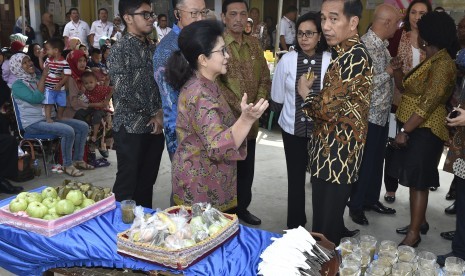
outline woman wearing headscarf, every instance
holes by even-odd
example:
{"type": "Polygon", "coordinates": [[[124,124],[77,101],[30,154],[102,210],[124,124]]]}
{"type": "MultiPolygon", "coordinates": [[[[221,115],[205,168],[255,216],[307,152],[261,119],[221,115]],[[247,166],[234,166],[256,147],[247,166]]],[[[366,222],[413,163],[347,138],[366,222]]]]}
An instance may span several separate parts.
{"type": "MultiPolygon", "coordinates": [[[[67,105],[65,109],[63,117],[66,118],[73,118],[78,110],[82,109],[86,109],[90,107],[97,108],[106,108],[108,104],[107,102],[95,103],[88,103],[87,99],[84,94],[85,89],[82,83],[81,77],[86,70],[86,66],[88,57],[86,55],[82,50],[75,50],[70,52],[67,56],[67,61],[70,67],[72,73],[72,77],[68,79],[68,82],[66,86],[66,90],[68,91],[67,101],[67,105]]],[[[108,152],[106,148],[105,143],[101,142],[100,145],[99,151],[103,157],[108,157],[108,152]]],[[[105,141],[105,137],[109,137],[111,133],[106,133],[102,132],[99,136],[99,140],[105,141]]],[[[106,132],[110,132],[112,130],[107,128],[106,132]]],[[[95,149],[91,149],[92,153],[95,149]]]]}
{"type": "MultiPolygon", "coordinates": [[[[32,44],[35,39],[35,33],[34,29],[30,26],[27,20],[28,19],[24,19],[25,30],[25,34],[27,37],[25,44],[28,45],[32,44]]],[[[19,16],[15,24],[13,31],[13,33],[21,33],[23,32],[22,27],[23,29],[23,17],[21,16],[19,16]]]]}
{"type": "Polygon", "coordinates": [[[46,122],[45,117],[42,112],[42,102],[44,99],[44,86],[46,77],[48,74],[48,67],[44,68],[44,73],[40,79],[37,76],[31,59],[25,53],[17,53],[11,57],[10,62],[12,72],[17,78],[12,87],[12,93],[17,104],[20,115],[20,120],[25,131],[31,134],[52,134],[61,137],[61,151],[63,162],[64,172],[69,175],[75,177],[84,175],[80,169],[87,170],[95,169],[94,167],[86,163],[83,159],[84,148],[88,133],[88,127],[86,123],[72,119],[64,119],[51,124],[46,122]]]}

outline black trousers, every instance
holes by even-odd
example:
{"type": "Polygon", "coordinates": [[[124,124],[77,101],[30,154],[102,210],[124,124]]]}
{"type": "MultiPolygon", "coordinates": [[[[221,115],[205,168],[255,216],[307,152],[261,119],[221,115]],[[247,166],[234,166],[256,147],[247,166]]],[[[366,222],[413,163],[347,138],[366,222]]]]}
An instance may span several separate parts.
{"type": "Polygon", "coordinates": [[[465,259],[465,220],[463,219],[465,214],[465,180],[457,177],[456,184],[456,202],[455,200],[457,214],[456,215],[456,232],[454,238],[452,242],[452,250],[454,255],[463,259],[465,259]]]}
{"type": "Polygon", "coordinates": [[[369,122],[368,127],[368,132],[362,161],[359,174],[359,178],[357,182],[353,184],[350,199],[349,208],[353,211],[362,211],[364,205],[370,205],[376,203],[379,199],[379,195],[381,190],[383,173],[383,165],[384,157],[383,153],[386,145],[388,134],[388,126],[380,126],[369,122]]]}
{"type": "Polygon", "coordinates": [[[127,133],[124,127],[121,127],[119,131],[113,133],[116,145],[117,165],[117,171],[115,183],[113,189],[117,201],[129,199],[135,200],[137,205],[149,208],[152,208],[153,188],[157,178],[162,155],[164,148],[164,134],[155,135],[151,134],[137,134],[127,133]]]}
{"type": "Polygon", "coordinates": [[[288,190],[287,226],[289,229],[296,228],[299,226],[305,227],[306,221],[307,223],[305,208],[305,184],[308,159],[308,143],[309,139],[305,137],[301,137],[290,134],[282,130],[282,134],[287,168],[288,190]]]}
{"type": "Polygon", "coordinates": [[[247,140],[247,155],[246,159],[237,162],[237,193],[238,205],[236,211],[239,214],[246,212],[249,205],[250,205],[252,198],[252,187],[254,176],[255,155],[256,143],[256,139],[247,140]]]}
{"type": "Polygon", "coordinates": [[[89,108],[85,109],[80,109],[75,113],[74,118],[82,121],[87,122],[87,116],[91,115],[91,121],[92,125],[100,124],[102,120],[105,116],[106,115],[105,111],[92,108],[89,108]]]}
{"type": "Polygon", "coordinates": [[[313,220],[312,231],[324,234],[326,238],[337,245],[339,244],[345,226],[343,218],[344,210],[351,192],[352,184],[337,184],[329,182],[313,177],[311,178],[312,188],[312,196],[313,220]]]}
{"type": "Polygon", "coordinates": [[[18,145],[17,141],[15,137],[8,134],[0,134],[0,178],[16,178],[18,173],[18,145]]]}

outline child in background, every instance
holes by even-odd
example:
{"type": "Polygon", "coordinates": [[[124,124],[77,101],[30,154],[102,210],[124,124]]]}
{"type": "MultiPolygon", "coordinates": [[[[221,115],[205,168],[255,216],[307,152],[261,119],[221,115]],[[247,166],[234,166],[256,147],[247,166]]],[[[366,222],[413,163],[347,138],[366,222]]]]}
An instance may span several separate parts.
{"type": "Polygon", "coordinates": [[[104,64],[102,64],[102,54],[100,50],[101,49],[93,48],[91,51],[90,59],[87,64],[87,65],[96,76],[99,83],[99,84],[108,86],[109,82],[109,77],[107,76],[108,72],[106,69],[104,64]]]}
{"type": "Polygon", "coordinates": [[[79,120],[86,121],[86,117],[90,114],[92,118],[91,121],[93,129],[93,134],[91,138],[92,142],[96,142],[99,128],[102,121],[106,116],[106,111],[105,111],[108,107],[109,101],[112,95],[112,88],[108,86],[102,86],[97,84],[97,78],[93,72],[87,71],[81,76],[82,83],[85,89],[86,89],[85,94],[87,98],[89,105],[88,109],[81,109],[76,112],[74,118],[79,120]]]}
{"type": "Polygon", "coordinates": [[[84,44],[80,44],[79,46],[79,50],[81,50],[87,55],[85,56],[89,56],[88,50],[86,46],[84,44]]]}
{"type": "Polygon", "coordinates": [[[55,37],[48,40],[45,45],[46,52],[48,57],[43,66],[49,68],[48,74],[45,81],[45,93],[44,91],[45,98],[43,102],[46,120],[49,124],[53,122],[51,118],[52,109],[55,104],[58,106],[57,119],[61,121],[66,103],[66,92],[64,86],[71,74],[71,71],[68,62],[63,58],[62,53],[65,46],[64,41],[60,38],[55,37]]]}

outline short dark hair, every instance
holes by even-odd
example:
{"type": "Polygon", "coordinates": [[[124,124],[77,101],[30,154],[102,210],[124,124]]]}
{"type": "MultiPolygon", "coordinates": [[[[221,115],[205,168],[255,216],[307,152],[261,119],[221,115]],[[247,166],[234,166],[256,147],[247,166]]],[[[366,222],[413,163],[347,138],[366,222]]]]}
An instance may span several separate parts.
{"type": "Polygon", "coordinates": [[[440,6],[436,6],[438,7],[434,8],[434,11],[443,12],[446,10],[442,7],[440,6]]]}
{"type": "Polygon", "coordinates": [[[185,0],[172,0],[172,3],[173,9],[176,9],[177,6],[184,3],[185,0]]]}
{"type": "Polygon", "coordinates": [[[352,17],[357,16],[360,20],[362,17],[363,5],[361,1],[362,0],[323,0],[323,2],[332,1],[341,1],[344,3],[343,8],[343,14],[349,19],[352,17]]]}
{"type": "Polygon", "coordinates": [[[457,53],[460,48],[457,37],[455,23],[451,16],[444,12],[429,12],[424,15],[421,18],[417,23],[418,28],[420,37],[429,45],[433,45],[441,49],[446,49],[451,57],[455,59],[457,53]]]}
{"type": "Polygon", "coordinates": [[[162,13],[163,14],[159,14],[157,18],[158,20],[162,20],[160,19],[164,17],[167,18],[167,15],[162,13]]]}
{"type": "Polygon", "coordinates": [[[64,50],[65,44],[62,38],[58,37],[53,37],[46,41],[46,44],[48,44],[54,49],[58,49],[61,53],[64,50]]]}
{"type": "Polygon", "coordinates": [[[249,10],[248,5],[248,3],[244,0],[224,0],[222,4],[222,13],[225,14],[226,14],[227,10],[227,8],[230,4],[237,3],[244,3],[246,7],[246,10],[249,10]]]}
{"type": "Polygon", "coordinates": [[[409,5],[406,11],[406,13],[403,21],[404,23],[404,28],[406,31],[410,31],[411,29],[409,18],[409,15],[412,8],[415,4],[420,3],[426,5],[428,13],[432,11],[432,7],[430,2],[428,1],[430,0],[413,0],[409,5]]]}
{"type": "Polygon", "coordinates": [[[285,14],[289,13],[298,12],[298,10],[296,6],[292,5],[291,5],[287,7],[285,13],[285,14]]]}
{"type": "MultiPolygon", "coordinates": [[[[320,12],[309,12],[299,17],[296,23],[296,36],[295,41],[299,41],[297,39],[297,31],[299,27],[302,23],[307,21],[311,21],[316,25],[318,33],[322,35],[321,19],[321,15],[320,12]]],[[[328,46],[325,38],[323,34],[321,37],[316,48],[316,53],[320,54],[324,51],[328,49],[328,46]]],[[[302,50],[299,44],[297,43],[296,42],[295,49],[300,52],[302,50]]]]}
{"type": "Polygon", "coordinates": [[[97,48],[92,48],[91,52],[90,50],[90,55],[98,54],[102,54],[101,50],[97,48]]]}
{"type": "Polygon", "coordinates": [[[81,79],[82,79],[90,77],[95,77],[93,78],[97,79],[97,76],[94,74],[95,73],[89,70],[87,70],[82,74],[81,79]]]}
{"type": "Polygon", "coordinates": [[[222,36],[223,32],[223,25],[221,22],[214,20],[201,20],[184,27],[180,33],[178,40],[179,50],[172,54],[167,63],[165,80],[175,89],[179,91],[184,84],[190,79],[198,68],[198,57],[202,54],[210,58],[211,53],[217,42],[218,38],[222,36]]]}
{"type": "Polygon", "coordinates": [[[101,11],[105,11],[108,15],[108,10],[105,8],[102,8],[98,9],[98,11],[97,15],[99,15],[101,11]]]}
{"type": "Polygon", "coordinates": [[[120,0],[119,3],[118,8],[120,16],[124,25],[127,27],[127,24],[124,19],[124,15],[127,14],[133,13],[145,3],[146,4],[151,5],[151,4],[150,0],[120,0]]]}
{"type": "Polygon", "coordinates": [[[78,8],[74,7],[73,7],[69,9],[68,13],[71,14],[73,10],[74,11],[77,11],[79,14],[79,12],[78,8]]]}

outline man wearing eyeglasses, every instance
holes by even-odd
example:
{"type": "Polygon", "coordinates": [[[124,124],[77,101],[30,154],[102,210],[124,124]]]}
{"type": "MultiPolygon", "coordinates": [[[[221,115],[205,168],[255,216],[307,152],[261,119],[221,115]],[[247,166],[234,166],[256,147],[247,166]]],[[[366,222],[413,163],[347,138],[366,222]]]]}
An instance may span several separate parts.
{"type": "Polygon", "coordinates": [[[349,207],[350,211],[350,216],[355,223],[362,225],[366,225],[369,223],[364,213],[364,209],[371,210],[383,214],[394,214],[397,210],[384,206],[379,200],[379,198],[382,182],[384,155],[379,153],[384,152],[388,135],[388,119],[393,98],[394,93],[393,70],[389,64],[391,56],[387,48],[388,44],[388,39],[392,38],[399,27],[399,22],[401,15],[398,9],[391,5],[387,4],[381,4],[375,8],[373,23],[371,27],[366,34],[362,36],[361,40],[365,45],[373,61],[373,82],[368,121],[368,132],[358,181],[354,185],[351,192],[349,207]]]}
{"type": "Polygon", "coordinates": [[[157,48],[153,57],[154,75],[157,84],[160,91],[162,102],[164,118],[164,130],[168,154],[171,160],[177,148],[176,130],[177,104],[179,92],[173,89],[165,80],[165,67],[168,59],[175,51],[179,50],[178,43],[178,38],[179,34],[183,28],[196,21],[205,19],[209,12],[205,4],[205,0],[173,0],[174,14],[178,24],[173,25],[173,29],[161,40],[157,48]]]}
{"type": "Polygon", "coordinates": [[[152,57],[156,46],[146,37],[152,32],[155,15],[151,9],[150,0],[119,0],[119,11],[127,31],[117,43],[112,46],[108,59],[110,80],[114,88],[113,98],[115,111],[113,125],[114,139],[117,147],[116,151],[118,167],[113,191],[117,201],[129,199],[135,200],[137,204],[152,209],[153,187],[156,181],[164,146],[164,136],[162,131],[163,121],[163,112],[161,108],[161,101],[159,91],[153,76],[152,57]]]}
{"type": "MultiPolygon", "coordinates": [[[[223,36],[229,57],[227,74],[219,76],[219,84],[226,99],[237,119],[241,113],[240,104],[243,94],[247,93],[249,103],[255,103],[261,98],[268,99],[269,93],[271,87],[270,74],[259,40],[253,36],[242,35],[247,22],[248,16],[248,4],[243,0],[225,0],[222,5],[222,20],[226,27],[225,32],[223,36]]],[[[237,162],[237,189],[238,205],[235,211],[240,219],[245,222],[253,225],[257,225],[261,224],[261,220],[257,217],[248,211],[248,207],[251,202],[252,196],[252,185],[254,176],[255,154],[256,138],[258,134],[258,119],[250,131],[247,137],[247,159],[237,162]]]]}

